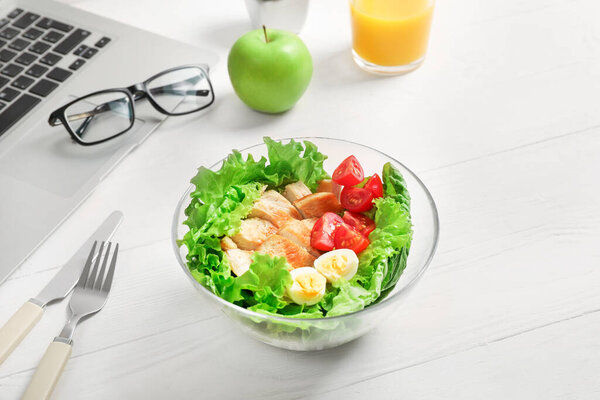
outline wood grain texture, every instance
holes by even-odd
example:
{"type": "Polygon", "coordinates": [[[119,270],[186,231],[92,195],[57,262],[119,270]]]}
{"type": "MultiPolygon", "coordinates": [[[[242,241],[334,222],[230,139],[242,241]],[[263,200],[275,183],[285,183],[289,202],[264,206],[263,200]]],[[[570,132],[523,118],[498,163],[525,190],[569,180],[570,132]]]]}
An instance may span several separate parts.
{"type": "MultiPolygon", "coordinates": [[[[222,61],[211,69],[218,101],[207,113],[168,120],[139,148],[127,157],[60,229],[0,288],[0,323],[49,280],[74,249],[64,245],[86,236],[113,209],[122,209],[126,217],[115,238],[124,245],[112,295],[102,312],[82,324],[76,333],[73,355],[55,392],[56,399],[241,399],[331,399],[335,398],[472,399],[598,399],[600,280],[600,187],[596,182],[600,164],[600,23],[600,3],[590,0],[479,1],[475,0],[439,1],[435,12],[430,53],[424,67],[408,76],[385,79],[364,74],[351,64],[347,3],[330,0],[313,1],[302,36],[314,57],[315,71],[309,91],[291,112],[275,117],[249,111],[232,92],[225,69],[228,47],[250,26],[242,3],[189,0],[126,2],[115,0],[69,0],[70,4],[219,52],[222,61]],[[322,135],[364,142],[382,150],[413,168],[430,188],[439,207],[442,231],[438,255],[412,296],[389,319],[367,336],[339,348],[317,353],[295,353],[272,348],[244,336],[192,289],[174,261],[169,241],[171,217],[176,203],[198,165],[212,165],[233,147],[240,148],[259,142],[264,134],[278,138],[303,135],[322,135]]],[[[43,319],[0,369],[0,399],[17,399],[22,394],[45,348],[64,323],[66,302],[48,307],[43,319]]]]}

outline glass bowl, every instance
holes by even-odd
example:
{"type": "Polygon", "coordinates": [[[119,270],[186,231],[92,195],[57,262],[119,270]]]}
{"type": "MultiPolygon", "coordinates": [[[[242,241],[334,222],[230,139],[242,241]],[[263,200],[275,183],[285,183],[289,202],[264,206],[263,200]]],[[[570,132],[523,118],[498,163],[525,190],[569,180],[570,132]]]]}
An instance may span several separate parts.
{"type": "MultiPolygon", "coordinates": [[[[400,162],[379,151],[363,145],[343,140],[317,137],[292,138],[299,141],[308,140],[318,146],[320,152],[328,156],[324,164],[326,171],[332,173],[336,166],[350,154],[354,154],[362,164],[366,174],[379,173],[386,162],[390,162],[401,171],[406,181],[411,197],[411,211],[414,233],[406,268],[393,290],[386,297],[362,310],[344,315],[324,318],[304,319],[270,316],[251,311],[233,304],[219,297],[196,281],[192,276],[185,262],[187,251],[186,246],[178,247],[176,241],[182,238],[188,228],[182,223],[186,219],[184,211],[190,201],[190,194],[193,190],[192,186],[185,192],[177,205],[172,225],[172,242],[177,260],[184,273],[195,288],[216,307],[222,310],[232,322],[249,335],[267,344],[286,349],[302,351],[327,349],[346,343],[363,335],[401,306],[401,302],[415,285],[428,266],[436,250],[439,233],[439,223],[437,211],[434,201],[429,191],[417,176],[400,162]]],[[[245,156],[251,154],[256,158],[267,155],[266,144],[261,143],[240,151],[245,156]]],[[[210,168],[216,171],[221,166],[222,160],[210,168]]],[[[291,139],[283,139],[284,143],[291,139]]]]}

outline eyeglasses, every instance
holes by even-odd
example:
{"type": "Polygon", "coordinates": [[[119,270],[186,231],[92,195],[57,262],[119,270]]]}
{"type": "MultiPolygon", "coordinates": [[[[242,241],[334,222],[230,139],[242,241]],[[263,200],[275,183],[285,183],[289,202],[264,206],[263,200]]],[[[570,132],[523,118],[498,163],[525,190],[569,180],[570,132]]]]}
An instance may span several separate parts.
{"type": "Polygon", "coordinates": [[[135,119],[135,102],[146,98],[154,108],[160,113],[171,116],[185,115],[205,109],[214,102],[214,92],[209,78],[207,65],[189,65],[172,68],[157,74],[143,82],[124,88],[109,89],[95,92],[77,99],[52,112],[47,122],[52,126],[63,125],[72,138],[81,145],[96,145],[115,138],[129,131],[133,126],[135,119]]]}

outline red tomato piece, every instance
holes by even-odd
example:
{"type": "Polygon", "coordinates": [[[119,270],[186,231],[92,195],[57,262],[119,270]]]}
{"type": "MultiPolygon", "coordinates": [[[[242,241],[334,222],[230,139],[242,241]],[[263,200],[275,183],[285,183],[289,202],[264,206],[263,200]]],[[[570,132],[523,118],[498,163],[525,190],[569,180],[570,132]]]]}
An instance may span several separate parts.
{"type": "Polygon", "coordinates": [[[317,220],[311,232],[311,246],[316,249],[324,251],[329,251],[334,249],[334,236],[336,231],[339,226],[344,225],[343,219],[337,214],[331,212],[327,212],[317,220]]]}
{"type": "Polygon", "coordinates": [[[368,217],[362,214],[349,211],[345,211],[343,217],[343,221],[348,225],[353,228],[367,238],[372,231],[377,227],[374,221],[368,217]]]}
{"type": "Polygon", "coordinates": [[[370,210],[373,206],[373,194],[368,190],[361,188],[354,187],[350,186],[346,186],[342,191],[340,201],[343,207],[348,210],[354,212],[362,212],[370,210]]]}
{"type": "Polygon", "coordinates": [[[347,186],[351,186],[355,185],[359,183],[363,180],[364,176],[363,168],[362,167],[354,155],[352,155],[343,160],[342,162],[335,170],[332,176],[332,180],[337,183],[341,185],[347,186]]]}
{"type": "Polygon", "coordinates": [[[373,174],[375,175],[371,176],[364,186],[364,189],[368,190],[372,193],[374,198],[379,198],[383,197],[383,184],[381,179],[378,174],[373,174]]]}
{"type": "Polygon", "coordinates": [[[347,225],[341,225],[337,230],[335,234],[334,240],[335,248],[337,249],[344,248],[352,250],[357,254],[361,252],[369,245],[370,241],[361,234],[352,228],[347,225]]]}

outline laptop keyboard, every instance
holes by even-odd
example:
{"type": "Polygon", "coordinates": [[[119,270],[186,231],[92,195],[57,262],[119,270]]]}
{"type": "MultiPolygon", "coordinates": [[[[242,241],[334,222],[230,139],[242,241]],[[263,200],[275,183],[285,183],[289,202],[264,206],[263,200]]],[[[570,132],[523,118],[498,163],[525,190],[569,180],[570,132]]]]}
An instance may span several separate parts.
{"type": "Polygon", "coordinates": [[[0,16],[0,136],[7,131],[61,84],[66,81],[82,66],[91,59],[110,42],[110,38],[102,37],[94,42],[88,42],[93,33],[87,30],[78,28],[72,25],[17,8],[5,16],[0,16]],[[68,57],[69,63],[65,64],[68,57]]]}

